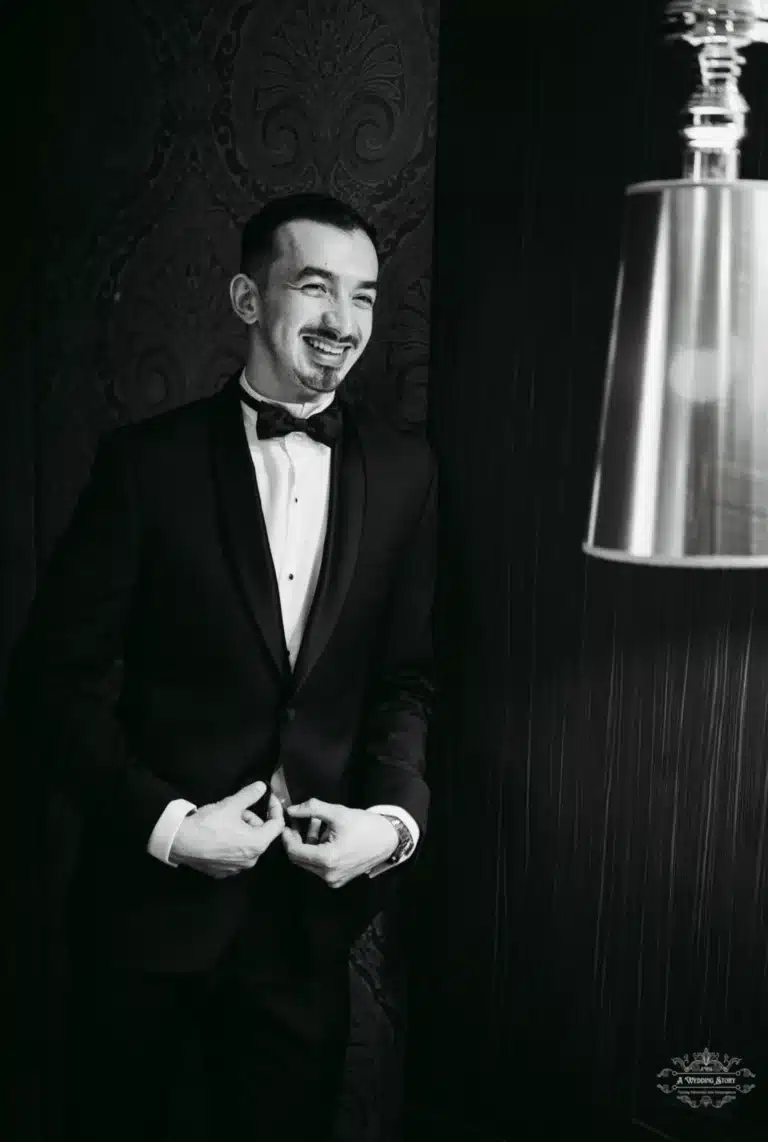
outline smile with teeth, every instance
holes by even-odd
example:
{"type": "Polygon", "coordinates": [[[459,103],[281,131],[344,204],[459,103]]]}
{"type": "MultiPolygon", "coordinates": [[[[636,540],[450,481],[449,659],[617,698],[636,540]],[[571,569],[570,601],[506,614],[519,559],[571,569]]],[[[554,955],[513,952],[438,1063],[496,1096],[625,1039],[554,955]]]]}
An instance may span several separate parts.
{"type": "Polygon", "coordinates": [[[346,351],[346,346],[335,346],[330,343],[321,340],[312,336],[308,336],[304,338],[311,347],[320,353],[334,357],[341,357],[346,351]]]}

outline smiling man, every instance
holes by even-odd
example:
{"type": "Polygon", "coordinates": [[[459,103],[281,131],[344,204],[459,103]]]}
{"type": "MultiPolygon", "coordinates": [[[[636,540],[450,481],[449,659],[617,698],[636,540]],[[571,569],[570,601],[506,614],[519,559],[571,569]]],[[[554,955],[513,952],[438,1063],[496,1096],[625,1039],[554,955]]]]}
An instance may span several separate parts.
{"type": "Polygon", "coordinates": [[[242,271],[231,282],[231,298],[236,313],[252,328],[246,374],[257,380],[260,394],[277,400],[302,402],[335,391],[364,350],[371,335],[378,274],[378,258],[371,231],[360,228],[345,230],[331,224],[299,219],[282,223],[274,237],[273,259],[266,263],[263,250],[264,218],[258,214],[244,230],[242,271]]]}
{"type": "Polygon", "coordinates": [[[74,972],[69,1021],[73,1139],[163,1139],[181,1061],[190,1056],[206,1082],[207,1138],[329,1139],[348,1032],[347,960],[351,944],[383,903],[424,833],[429,797],[424,778],[425,741],[432,694],[431,610],[433,593],[436,483],[433,459],[424,439],[398,433],[371,412],[350,405],[338,390],[371,337],[378,273],[376,234],[358,214],[326,195],[299,195],[271,202],[249,221],[243,233],[241,267],[229,286],[232,306],[250,334],[246,364],[216,396],[114,433],[99,449],[91,478],[39,591],[26,635],[17,650],[9,693],[55,776],[81,811],[84,834],[69,907],[74,972]],[[104,684],[116,659],[123,663],[119,692],[104,684]]]}

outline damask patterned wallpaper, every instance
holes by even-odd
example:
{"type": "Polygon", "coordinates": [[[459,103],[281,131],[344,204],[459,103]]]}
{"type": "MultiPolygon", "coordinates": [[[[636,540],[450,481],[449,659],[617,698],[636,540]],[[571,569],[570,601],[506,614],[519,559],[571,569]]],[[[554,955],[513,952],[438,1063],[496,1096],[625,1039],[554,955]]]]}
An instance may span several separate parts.
{"type": "Polygon", "coordinates": [[[195,0],[160,4],[133,0],[68,21],[49,73],[50,119],[45,166],[56,173],[47,197],[49,305],[54,317],[44,330],[39,415],[43,548],[62,526],[89,464],[95,439],[106,424],[143,417],[212,392],[242,359],[241,331],[229,310],[227,284],[237,265],[239,227],[271,195],[318,188],[333,192],[368,214],[381,232],[384,267],[375,336],[352,381],[358,390],[412,424],[425,420],[436,86],[438,5],[435,0],[195,0]]]}
{"type": "MultiPolygon", "coordinates": [[[[425,422],[435,137],[438,0],[130,0],[62,6],[51,1],[17,16],[13,50],[6,44],[14,113],[30,119],[23,138],[27,228],[19,242],[27,274],[28,337],[14,405],[14,523],[12,626],[18,627],[34,587],[32,566],[43,567],[85,481],[99,435],[108,427],[151,415],[213,392],[241,361],[245,343],[228,303],[228,281],[237,268],[240,226],[271,195],[311,189],[331,191],[367,213],[379,230],[383,254],[382,284],[373,340],[350,385],[389,414],[416,428],[425,422]]],[[[379,927],[356,948],[353,963],[353,1032],[339,1138],[365,1142],[392,1139],[400,1092],[403,1010],[402,966],[396,955],[381,966],[387,934],[379,927]]],[[[64,895],[71,824],[55,805],[41,847],[55,853],[47,868],[32,870],[19,892],[26,909],[17,951],[20,976],[54,1039],[57,992],[62,978],[55,915],[64,895]],[[50,915],[45,931],[33,930],[35,910],[50,915]]],[[[40,1108],[56,1065],[50,1054],[24,1071],[21,1139],[48,1137],[40,1108]]]]}

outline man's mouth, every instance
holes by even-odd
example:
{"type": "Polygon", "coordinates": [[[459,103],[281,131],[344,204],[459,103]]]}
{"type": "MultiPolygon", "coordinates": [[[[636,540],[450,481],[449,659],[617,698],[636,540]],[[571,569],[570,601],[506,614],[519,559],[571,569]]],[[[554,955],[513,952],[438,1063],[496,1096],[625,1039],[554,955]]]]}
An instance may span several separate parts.
{"type": "Polygon", "coordinates": [[[311,335],[305,335],[304,340],[313,351],[315,355],[327,358],[332,361],[340,362],[348,350],[349,346],[311,335]]]}

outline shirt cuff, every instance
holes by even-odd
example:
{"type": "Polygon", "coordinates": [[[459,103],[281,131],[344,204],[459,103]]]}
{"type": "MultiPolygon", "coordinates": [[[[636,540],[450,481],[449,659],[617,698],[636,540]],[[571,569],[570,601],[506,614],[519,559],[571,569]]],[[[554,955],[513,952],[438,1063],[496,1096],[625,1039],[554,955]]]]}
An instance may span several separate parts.
{"type": "Polygon", "coordinates": [[[149,839],[146,851],[152,856],[171,867],[177,867],[177,863],[169,859],[172,846],[181,823],[190,813],[195,811],[197,806],[184,799],[175,799],[168,804],[158,820],[149,839]]]}
{"type": "Polygon", "coordinates": [[[388,805],[376,805],[368,808],[369,812],[384,814],[398,818],[407,828],[413,840],[413,846],[409,853],[402,855],[397,862],[386,861],[369,871],[368,876],[373,878],[388,870],[396,867],[408,859],[414,853],[420,837],[420,829],[414,818],[400,806],[388,805]]]}

